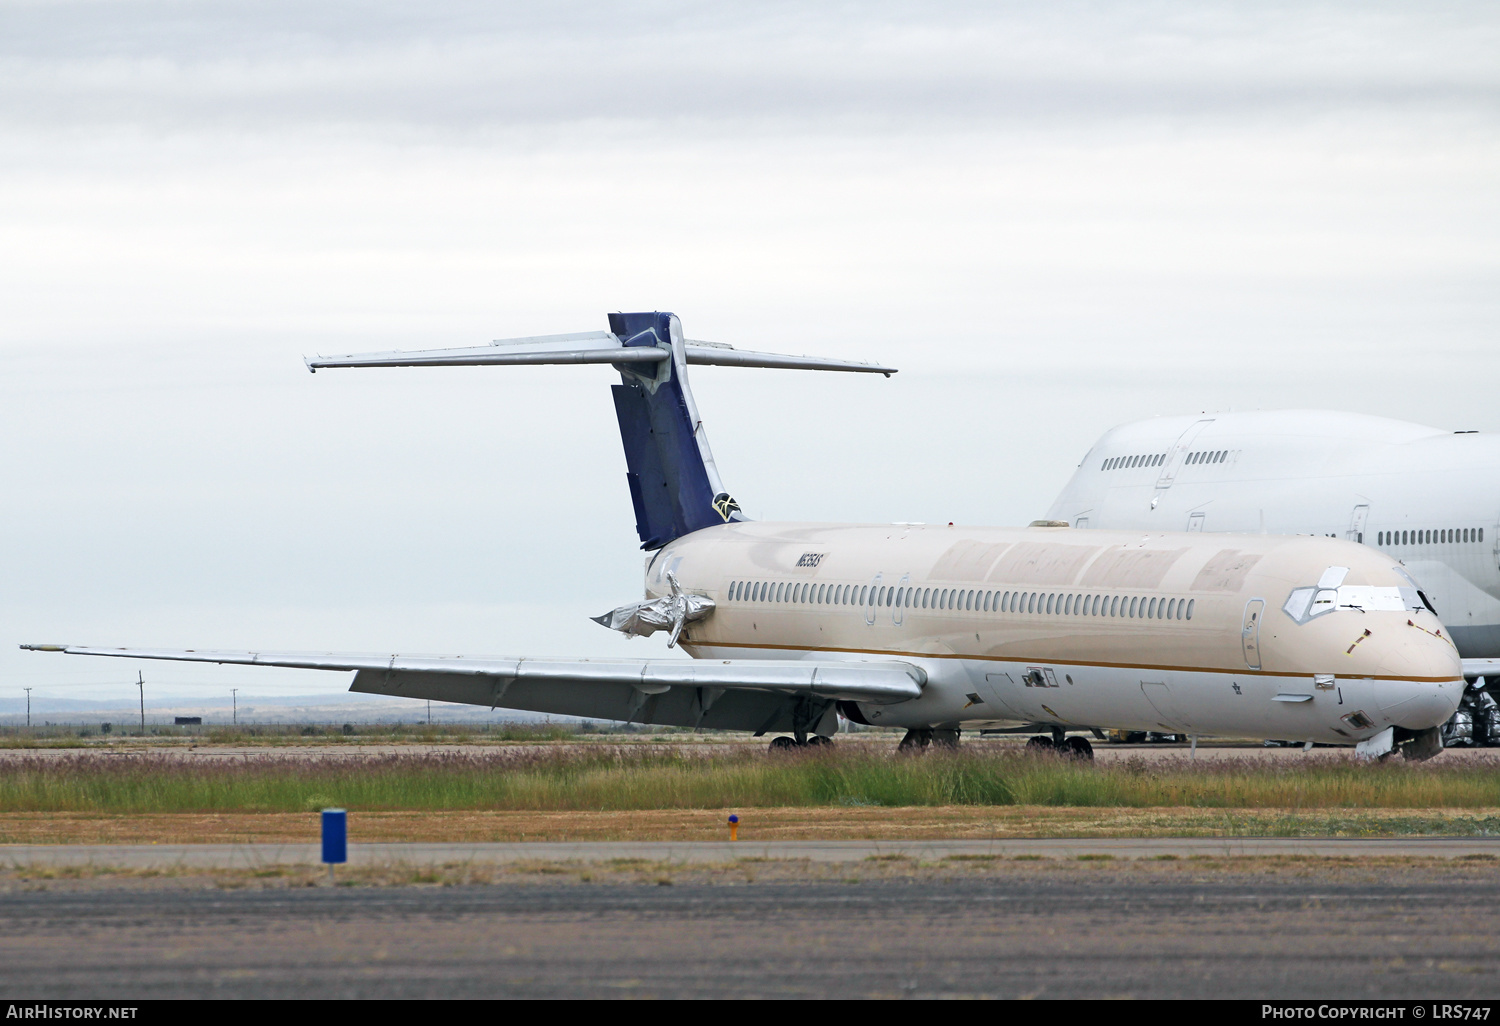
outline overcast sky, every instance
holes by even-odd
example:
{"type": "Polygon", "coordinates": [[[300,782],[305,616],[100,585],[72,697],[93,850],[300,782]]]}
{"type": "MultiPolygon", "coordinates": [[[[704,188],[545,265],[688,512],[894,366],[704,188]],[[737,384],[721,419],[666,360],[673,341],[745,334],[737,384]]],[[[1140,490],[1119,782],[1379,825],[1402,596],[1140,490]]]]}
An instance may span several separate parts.
{"type": "MultiPolygon", "coordinates": [[[[303,354],[478,344],[499,336],[602,329],[608,310],[675,310],[691,336],[774,350],[886,361],[902,369],[893,379],[702,367],[693,382],[726,483],[755,518],[1018,524],[1043,514],[1095,437],[1119,421],[1187,411],[1316,406],[1382,414],[1450,428],[1500,429],[1493,383],[1500,379],[1500,11],[1492,4],[934,3],[800,4],[0,2],[0,694],[116,695],[136,666],[16,652],[18,642],[562,655],[665,652],[662,640],[626,642],[585,619],[640,595],[640,562],[605,368],[382,370],[306,374],[303,354]]],[[[342,676],[146,664],[146,679],[165,693],[328,691],[345,686],[342,676]]]]}

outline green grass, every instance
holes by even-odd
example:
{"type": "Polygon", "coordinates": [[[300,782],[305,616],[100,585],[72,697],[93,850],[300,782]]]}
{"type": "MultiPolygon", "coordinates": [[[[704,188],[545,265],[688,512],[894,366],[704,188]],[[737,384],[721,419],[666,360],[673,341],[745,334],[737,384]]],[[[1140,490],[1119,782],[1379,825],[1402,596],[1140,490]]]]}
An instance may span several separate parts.
{"type": "MultiPolygon", "coordinates": [[[[1015,753],[935,753],[911,758],[855,751],[775,756],[744,750],[704,755],[661,747],[568,746],[557,748],[382,756],[368,759],[252,757],[195,762],[154,755],[15,756],[0,762],[0,811],[139,812],[303,812],[331,805],[363,810],[617,810],[743,807],[1027,805],[1079,807],[1324,810],[1385,808],[1452,809],[1500,808],[1500,758],[1455,762],[1363,764],[1336,758],[1300,760],[1292,766],[1259,760],[1217,760],[1193,765],[1134,762],[1094,765],[1015,753]]],[[[1500,832],[1500,823],[1486,819],[1476,830],[1500,832]]],[[[1425,822],[1416,816],[1408,826],[1423,833],[1425,822]]],[[[1294,816],[1279,826],[1295,831],[1299,824],[1294,816]]]]}

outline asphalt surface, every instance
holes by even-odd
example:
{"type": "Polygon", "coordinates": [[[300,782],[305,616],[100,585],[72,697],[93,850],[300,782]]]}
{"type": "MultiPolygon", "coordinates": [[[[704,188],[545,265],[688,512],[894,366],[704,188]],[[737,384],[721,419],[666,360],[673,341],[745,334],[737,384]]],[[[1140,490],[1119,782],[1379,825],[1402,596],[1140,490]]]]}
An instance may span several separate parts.
{"type": "MultiPolygon", "coordinates": [[[[883,855],[933,860],[957,856],[1034,856],[1066,858],[1106,855],[1116,859],[1153,858],[1161,856],[1272,857],[1278,856],[1462,858],[1480,855],[1500,859],[1500,837],[1460,838],[1306,838],[1202,837],[1194,838],[1031,838],[999,840],[696,842],[350,843],[347,856],[353,865],[500,864],[534,860],[599,862],[617,859],[640,859],[686,864],[725,863],[747,858],[802,859],[818,862],[856,862],[883,855]]],[[[226,844],[138,845],[0,845],[0,867],[109,867],[125,869],[253,869],[258,867],[319,864],[322,848],[315,844],[226,844]]]]}
{"type": "Polygon", "coordinates": [[[1500,992],[1500,935],[1493,926],[1500,880],[1479,866],[1462,879],[1403,867],[1352,882],[1344,870],[1272,875],[1145,871],[1074,864],[1068,871],[1016,870],[974,879],[750,883],[730,880],[669,886],[588,883],[275,890],[12,890],[0,895],[0,987],[11,999],[284,998],[693,997],[938,998],[942,997],[1383,998],[1480,999],[1500,992]]]}

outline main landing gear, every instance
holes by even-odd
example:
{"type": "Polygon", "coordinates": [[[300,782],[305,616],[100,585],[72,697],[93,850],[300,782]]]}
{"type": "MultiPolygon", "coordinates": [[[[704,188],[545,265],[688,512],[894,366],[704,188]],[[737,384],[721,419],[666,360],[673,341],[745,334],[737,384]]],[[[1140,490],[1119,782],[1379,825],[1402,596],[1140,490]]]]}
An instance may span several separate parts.
{"type": "Polygon", "coordinates": [[[1026,748],[1028,752],[1047,752],[1082,761],[1092,761],[1094,757],[1092,746],[1086,738],[1075,736],[1059,736],[1061,732],[1051,737],[1045,736],[1033,736],[1027,741],[1026,748]]]}
{"type": "Polygon", "coordinates": [[[961,730],[955,729],[924,728],[909,729],[898,746],[898,751],[911,752],[918,752],[930,747],[956,751],[959,747],[961,730]]]}
{"type": "Polygon", "coordinates": [[[807,737],[805,741],[800,742],[793,737],[784,735],[773,738],[769,746],[769,750],[774,753],[791,751],[805,748],[819,750],[833,747],[833,738],[821,735],[812,735],[807,737]]]}

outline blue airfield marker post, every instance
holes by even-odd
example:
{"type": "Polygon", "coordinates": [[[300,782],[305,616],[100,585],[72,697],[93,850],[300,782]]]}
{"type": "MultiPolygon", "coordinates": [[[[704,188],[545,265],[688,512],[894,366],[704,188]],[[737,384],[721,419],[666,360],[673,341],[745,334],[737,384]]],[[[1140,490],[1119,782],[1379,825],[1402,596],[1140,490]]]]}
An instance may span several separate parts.
{"type": "Polygon", "coordinates": [[[347,862],[347,815],[344,809],[333,808],[322,810],[322,860],[328,867],[329,884],[334,884],[334,865],[347,862]]]}

